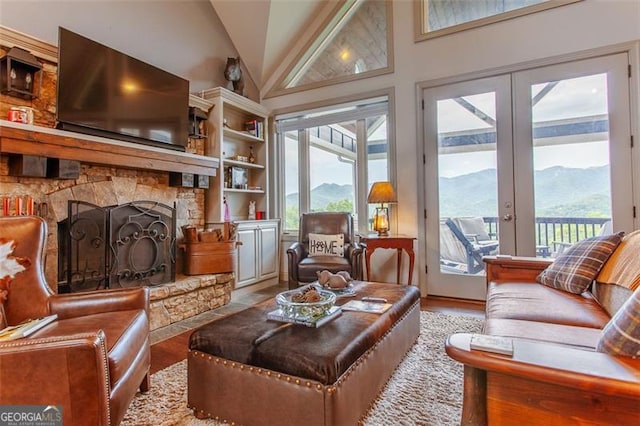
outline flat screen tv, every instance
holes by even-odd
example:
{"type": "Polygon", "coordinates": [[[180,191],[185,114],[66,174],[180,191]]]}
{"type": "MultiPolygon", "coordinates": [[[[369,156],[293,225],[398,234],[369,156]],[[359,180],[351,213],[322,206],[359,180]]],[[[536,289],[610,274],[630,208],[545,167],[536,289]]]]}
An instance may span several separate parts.
{"type": "Polygon", "coordinates": [[[57,100],[57,112],[58,128],[88,134],[184,151],[188,138],[188,121],[189,81],[136,59],[63,28],[59,29],[57,100]]]}

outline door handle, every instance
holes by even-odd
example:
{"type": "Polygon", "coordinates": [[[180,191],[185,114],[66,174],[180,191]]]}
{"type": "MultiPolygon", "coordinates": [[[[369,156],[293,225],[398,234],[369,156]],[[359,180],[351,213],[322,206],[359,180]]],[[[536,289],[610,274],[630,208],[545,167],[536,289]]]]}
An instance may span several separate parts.
{"type": "Polygon", "coordinates": [[[504,214],[502,218],[503,221],[508,222],[512,221],[513,219],[513,215],[511,214],[504,214]]]}

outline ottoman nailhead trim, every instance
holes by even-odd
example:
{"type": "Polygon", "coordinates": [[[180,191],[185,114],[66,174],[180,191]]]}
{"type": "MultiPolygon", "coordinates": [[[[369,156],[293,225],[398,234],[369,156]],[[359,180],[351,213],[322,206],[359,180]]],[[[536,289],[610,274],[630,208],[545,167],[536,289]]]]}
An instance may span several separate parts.
{"type": "Polygon", "coordinates": [[[278,379],[281,379],[282,378],[282,374],[278,373],[277,376],[278,379]]]}
{"type": "Polygon", "coordinates": [[[306,382],[306,386],[309,387],[311,387],[311,383],[310,382],[306,382]]]}
{"type": "Polygon", "coordinates": [[[317,384],[316,387],[318,390],[322,390],[322,386],[321,384],[317,384]]]}
{"type": "Polygon", "coordinates": [[[223,366],[224,364],[226,366],[228,363],[225,359],[223,362],[223,366]]]}
{"type": "Polygon", "coordinates": [[[331,395],[332,394],[336,392],[336,388],[333,386],[327,388],[327,393],[331,395]]]}
{"type": "Polygon", "coordinates": [[[291,381],[291,377],[287,376],[286,379],[287,382],[290,382],[291,381]]]}
{"type": "Polygon", "coordinates": [[[234,362],[232,362],[231,365],[232,368],[235,368],[236,367],[236,363],[234,362]]]}
{"type": "Polygon", "coordinates": [[[299,379],[296,379],[295,382],[298,386],[301,382],[299,379]]]}
{"type": "Polygon", "coordinates": [[[244,370],[245,367],[244,364],[241,364],[240,366],[240,370],[244,370]]]}

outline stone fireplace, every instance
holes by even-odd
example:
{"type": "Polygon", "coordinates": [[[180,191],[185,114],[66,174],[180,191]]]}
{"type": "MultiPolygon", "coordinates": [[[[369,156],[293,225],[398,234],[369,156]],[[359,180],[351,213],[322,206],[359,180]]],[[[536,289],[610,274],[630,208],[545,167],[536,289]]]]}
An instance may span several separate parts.
{"type": "MultiPolygon", "coordinates": [[[[67,222],[69,213],[69,203],[76,203],[95,213],[95,207],[131,205],[140,200],[153,200],[153,204],[161,204],[175,208],[174,215],[175,228],[174,238],[178,244],[182,239],[181,225],[194,225],[200,228],[204,227],[204,190],[169,186],[167,173],[104,167],[83,164],[79,178],[71,180],[17,177],[9,176],[5,156],[0,161],[0,196],[6,196],[10,198],[32,196],[39,206],[38,212],[47,222],[49,231],[46,249],[45,275],[49,284],[54,290],[65,291],[63,287],[56,289],[60,279],[59,264],[66,262],[59,257],[59,236],[58,225],[67,222]]],[[[184,276],[183,251],[174,250],[175,276],[163,284],[150,286],[151,305],[150,309],[151,329],[156,329],[224,305],[229,302],[234,280],[233,273],[190,276],[184,276]]],[[[130,284],[112,284],[108,287],[116,288],[130,284]]],[[[139,265],[143,270],[147,260],[139,265]]],[[[98,288],[104,285],[94,283],[98,288]]]]}
{"type": "MultiPolygon", "coordinates": [[[[45,255],[45,278],[54,291],[58,291],[59,271],[59,247],[58,224],[67,221],[69,201],[85,203],[100,207],[126,204],[142,200],[149,200],[169,206],[175,206],[175,242],[180,243],[182,239],[181,226],[192,225],[202,229],[205,223],[204,189],[170,186],[169,172],[200,174],[214,178],[218,160],[204,155],[206,140],[190,138],[186,153],[176,153],[54,130],[56,119],[56,63],[51,61],[57,57],[55,46],[49,46],[51,54],[41,58],[43,65],[41,97],[30,100],[0,94],[0,117],[6,117],[10,107],[29,107],[34,109],[34,125],[15,125],[0,119],[0,197],[8,198],[12,204],[11,213],[15,211],[13,206],[18,198],[25,200],[28,196],[39,207],[34,211],[46,220],[49,230],[45,255]],[[81,162],[79,176],[69,179],[54,177],[30,177],[10,172],[10,156],[37,156],[81,162]]],[[[155,329],[223,305],[229,302],[234,279],[233,273],[191,276],[185,276],[181,250],[174,251],[175,275],[168,283],[150,287],[151,301],[151,328],[155,329]]],[[[5,46],[0,46],[0,55],[6,51],[5,46]]]]}

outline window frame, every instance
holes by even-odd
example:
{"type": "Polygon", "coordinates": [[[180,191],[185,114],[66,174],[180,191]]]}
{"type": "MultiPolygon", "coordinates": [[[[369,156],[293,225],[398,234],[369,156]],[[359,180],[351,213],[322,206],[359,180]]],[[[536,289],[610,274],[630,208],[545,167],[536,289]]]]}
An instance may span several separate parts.
{"type": "MultiPolygon", "coordinates": [[[[389,181],[395,186],[396,178],[395,112],[395,97],[393,88],[385,88],[370,93],[339,98],[314,103],[295,106],[284,109],[273,111],[274,123],[273,127],[275,135],[273,139],[277,145],[275,150],[278,154],[276,163],[278,191],[281,195],[275,204],[277,216],[283,218],[282,233],[287,234],[297,233],[298,229],[287,228],[284,220],[286,213],[285,166],[285,146],[284,141],[287,131],[279,132],[276,125],[278,117],[321,110],[334,109],[347,104],[360,103],[386,97],[387,107],[387,164],[389,181]]],[[[356,233],[367,233],[368,215],[368,205],[367,201],[368,189],[368,184],[361,185],[361,182],[368,182],[367,167],[358,166],[363,162],[367,163],[366,154],[361,146],[367,143],[366,138],[361,138],[365,131],[355,119],[357,129],[356,173],[355,180],[355,209],[358,216],[356,220],[357,226],[356,233]]],[[[298,182],[299,204],[299,214],[310,211],[310,181],[308,173],[300,173],[300,169],[309,170],[309,142],[306,138],[307,130],[299,130],[298,164],[299,168],[298,182]]],[[[398,226],[393,222],[391,225],[392,231],[398,226]]],[[[393,204],[389,208],[394,209],[393,204]]]]}
{"type": "Polygon", "coordinates": [[[419,42],[458,32],[480,27],[507,20],[531,14],[566,5],[583,1],[584,0],[551,0],[533,5],[470,21],[433,31],[429,31],[425,19],[427,15],[427,4],[429,0],[413,0],[414,6],[414,42],[419,42]]]}

